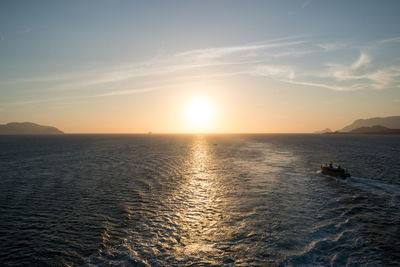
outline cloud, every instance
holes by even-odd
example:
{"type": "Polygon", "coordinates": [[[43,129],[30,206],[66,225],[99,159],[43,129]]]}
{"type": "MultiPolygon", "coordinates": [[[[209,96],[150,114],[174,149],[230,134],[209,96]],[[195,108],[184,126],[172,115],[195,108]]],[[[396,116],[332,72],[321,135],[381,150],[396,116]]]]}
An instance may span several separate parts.
{"type": "MultiPolygon", "coordinates": [[[[120,81],[142,76],[150,76],[154,77],[172,74],[183,79],[187,77],[216,77],[240,75],[262,76],[299,85],[306,85],[340,91],[358,90],[370,88],[374,89],[395,88],[399,87],[399,68],[395,66],[377,68],[372,63],[372,57],[366,51],[360,51],[358,57],[349,65],[337,63],[325,63],[321,62],[320,71],[311,71],[305,66],[294,66],[300,64],[292,57],[303,57],[312,56],[319,51],[314,48],[319,47],[328,55],[336,51],[350,48],[354,50],[355,46],[344,43],[318,43],[313,45],[310,41],[304,40],[303,36],[292,36],[284,38],[234,46],[218,47],[184,51],[163,59],[154,61],[150,64],[145,64],[139,68],[124,68],[103,76],[102,80],[98,80],[99,83],[120,81]],[[278,63],[284,58],[289,64],[278,63]]],[[[122,93],[134,93],[129,90],[122,93]]]]}
{"type": "Polygon", "coordinates": [[[81,99],[81,97],[58,97],[54,98],[41,98],[25,100],[15,101],[14,102],[10,101],[5,103],[0,103],[0,105],[7,106],[23,105],[40,104],[44,103],[61,101],[66,100],[77,99],[81,99]]]}
{"type": "Polygon", "coordinates": [[[321,48],[327,52],[329,52],[343,49],[349,46],[345,43],[320,43],[316,45],[321,48]]]}
{"type": "Polygon", "coordinates": [[[324,88],[336,91],[350,91],[361,90],[369,87],[369,84],[365,83],[358,83],[346,86],[344,85],[331,84],[327,83],[309,82],[305,81],[293,80],[281,79],[280,81],[297,85],[308,86],[323,88],[324,88]]]}
{"type": "Polygon", "coordinates": [[[367,68],[371,61],[369,56],[362,52],[358,60],[353,63],[349,71],[351,75],[358,76],[364,74],[367,68]]]}
{"type": "Polygon", "coordinates": [[[352,80],[365,78],[364,74],[365,74],[369,65],[371,61],[369,56],[363,52],[362,51],[358,59],[349,66],[337,64],[326,64],[326,65],[329,69],[323,76],[332,77],[336,78],[336,79],[341,81],[346,80],[352,80]]]}
{"type": "Polygon", "coordinates": [[[374,83],[373,85],[374,89],[396,88],[400,88],[400,67],[390,67],[388,68],[380,69],[374,72],[365,75],[366,78],[370,80],[374,83]]]}
{"type": "Polygon", "coordinates": [[[400,43],[400,37],[395,37],[393,38],[386,39],[382,40],[379,40],[378,43],[400,43]]]}
{"type": "Polygon", "coordinates": [[[400,88],[400,67],[397,66],[374,68],[371,63],[371,57],[362,51],[359,58],[349,66],[337,64],[325,64],[328,66],[328,70],[320,73],[318,77],[327,79],[332,78],[336,79],[336,83],[325,84],[324,88],[330,88],[336,90],[351,90],[368,89],[366,88],[375,89],[396,88],[400,88]],[[340,85],[341,82],[352,83],[349,85],[340,85]]]}
{"type": "Polygon", "coordinates": [[[101,97],[114,96],[127,95],[144,93],[158,90],[167,88],[167,86],[155,86],[157,87],[139,88],[123,90],[115,90],[105,93],[92,96],[93,97],[101,97]]]}
{"type": "MultiPolygon", "coordinates": [[[[214,48],[200,49],[187,51],[177,54],[177,56],[184,57],[189,57],[194,59],[201,60],[218,59],[230,56],[234,54],[242,54],[248,52],[260,51],[269,49],[274,48],[280,48],[289,46],[293,46],[306,43],[302,40],[282,41],[282,39],[278,39],[279,41],[274,40],[272,41],[267,41],[255,44],[248,44],[240,46],[218,47],[214,48]]],[[[255,56],[258,54],[246,54],[251,56],[255,56]]],[[[293,39],[296,37],[290,37],[289,39],[293,39]]]]}
{"type": "MultiPolygon", "coordinates": [[[[106,97],[144,93],[156,90],[164,90],[183,81],[188,80],[235,76],[259,76],[301,86],[310,86],[339,91],[370,89],[400,88],[400,66],[390,65],[384,62],[376,63],[378,53],[374,53],[385,48],[382,44],[392,42],[400,42],[400,37],[396,37],[378,41],[373,41],[370,45],[360,46],[343,42],[314,42],[305,36],[298,35],[265,41],[228,46],[193,49],[176,53],[159,55],[148,60],[101,69],[80,70],[73,73],[47,75],[16,80],[17,85],[25,83],[28,88],[34,87],[45,96],[51,93],[58,94],[56,100],[64,94],[68,99],[72,93],[68,92],[75,90],[80,97],[106,97]],[[353,62],[347,64],[338,60],[344,57],[337,57],[340,52],[355,56],[353,62]]],[[[8,81],[2,80],[0,86],[8,85],[8,81]]],[[[28,100],[24,103],[36,103],[36,100],[28,100]]]]}
{"type": "Polygon", "coordinates": [[[305,43],[307,41],[300,40],[301,36],[291,36],[283,38],[235,46],[210,48],[191,50],[155,58],[146,61],[120,66],[113,69],[93,71],[85,74],[62,74],[58,75],[37,77],[20,80],[19,82],[52,83],[56,84],[44,87],[43,91],[58,91],[79,90],[87,88],[97,88],[103,86],[113,86],[117,83],[134,81],[138,79],[151,78],[155,80],[159,80],[163,77],[174,75],[174,77],[189,76],[193,76],[192,72],[197,72],[202,69],[209,74],[200,74],[204,77],[229,76],[233,73],[241,74],[248,73],[256,66],[263,64],[267,61],[272,59],[293,56],[300,56],[311,52],[307,50],[295,49],[283,51],[284,47],[293,46],[305,43]],[[274,48],[279,51],[267,51],[274,48]]]}
{"type": "Polygon", "coordinates": [[[277,78],[281,78],[294,79],[295,77],[295,73],[294,69],[288,66],[267,65],[262,65],[254,67],[253,71],[249,72],[251,74],[257,76],[265,76],[277,78]]]}
{"type": "Polygon", "coordinates": [[[296,57],[303,56],[307,54],[311,54],[311,53],[315,52],[315,51],[308,49],[309,50],[303,49],[299,49],[295,50],[291,50],[280,52],[274,53],[270,55],[270,58],[274,58],[291,57],[296,57]]]}

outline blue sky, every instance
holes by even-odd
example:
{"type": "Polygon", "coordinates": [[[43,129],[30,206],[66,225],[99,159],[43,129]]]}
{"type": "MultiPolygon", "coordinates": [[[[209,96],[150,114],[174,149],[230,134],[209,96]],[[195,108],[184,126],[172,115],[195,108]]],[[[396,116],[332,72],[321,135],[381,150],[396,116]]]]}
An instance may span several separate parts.
{"type": "Polygon", "coordinates": [[[145,132],[149,129],[162,132],[185,132],[185,126],[179,122],[179,106],[193,95],[206,95],[219,107],[219,123],[209,130],[216,132],[306,132],[328,127],[335,129],[343,127],[355,119],[379,116],[400,115],[400,32],[400,1],[1,1],[0,9],[0,124],[12,121],[33,121],[57,126],[69,132],[145,132]]]}

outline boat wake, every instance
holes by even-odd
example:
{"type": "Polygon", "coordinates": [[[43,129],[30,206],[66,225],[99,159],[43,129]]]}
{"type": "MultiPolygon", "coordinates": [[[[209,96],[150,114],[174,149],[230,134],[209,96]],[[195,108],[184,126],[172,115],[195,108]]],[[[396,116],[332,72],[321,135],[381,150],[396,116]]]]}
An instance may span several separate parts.
{"type": "Polygon", "coordinates": [[[365,191],[366,191],[379,195],[385,194],[386,195],[394,197],[400,197],[400,185],[394,184],[389,184],[385,182],[381,181],[363,178],[357,177],[351,177],[347,179],[347,183],[352,184],[350,185],[356,186],[365,191]]]}
{"type": "MultiPolygon", "coordinates": [[[[351,176],[345,179],[340,178],[331,176],[327,176],[337,181],[345,183],[358,188],[364,191],[377,195],[381,196],[400,197],[400,185],[394,184],[390,184],[383,181],[364,178],[351,176]]],[[[320,169],[315,173],[323,175],[320,169]]]]}

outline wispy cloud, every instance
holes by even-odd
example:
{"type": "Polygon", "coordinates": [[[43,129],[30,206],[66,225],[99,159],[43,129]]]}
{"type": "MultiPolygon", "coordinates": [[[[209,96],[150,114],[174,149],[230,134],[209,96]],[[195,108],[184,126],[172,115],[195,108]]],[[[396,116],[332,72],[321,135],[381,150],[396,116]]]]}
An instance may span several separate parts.
{"type": "Polygon", "coordinates": [[[379,39],[378,43],[400,43],[400,37],[393,37],[395,38],[391,38],[380,40],[379,39]]]}
{"type": "MultiPolygon", "coordinates": [[[[119,96],[145,93],[157,90],[164,90],[182,81],[193,79],[202,79],[233,76],[259,76],[301,86],[310,86],[339,91],[370,89],[400,88],[400,66],[394,65],[375,64],[376,56],[373,51],[381,49],[385,43],[400,43],[400,37],[396,37],[373,42],[375,49],[369,50],[363,46],[350,45],[344,42],[314,42],[305,36],[301,35],[232,46],[212,47],[201,49],[194,49],[171,54],[159,55],[146,61],[112,67],[108,69],[99,69],[81,70],[75,73],[69,73],[34,77],[15,80],[16,83],[24,83],[36,88],[43,94],[64,94],[66,99],[70,97],[70,91],[79,91],[79,98],[89,98],[119,96]],[[344,52],[355,57],[352,62],[343,63],[338,59],[347,60],[347,58],[336,57],[337,53],[344,52]]],[[[61,98],[57,97],[44,100],[28,100],[23,103],[36,103],[36,101],[57,101],[61,98]]],[[[1,81],[3,85],[7,82],[1,81]]]]}
{"type": "Polygon", "coordinates": [[[371,61],[369,56],[363,52],[361,52],[360,57],[349,66],[338,64],[326,64],[326,66],[330,69],[324,74],[320,76],[331,76],[337,79],[338,80],[351,80],[365,78],[364,74],[365,75],[368,67],[371,61]]]}
{"type": "Polygon", "coordinates": [[[115,90],[105,93],[92,96],[93,97],[101,97],[114,96],[127,95],[144,93],[154,91],[164,89],[169,87],[167,86],[155,86],[157,87],[139,88],[123,90],[115,90]]]}
{"type": "Polygon", "coordinates": [[[367,78],[374,82],[374,85],[373,85],[375,89],[396,88],[400,88],[400,67],[390,67],[388,68],[379,69],[376,71],[365,75],[366,77],[367,78]]]}
{"type": "Polygon", "coordinates": [[[343,49],[349,46],[349,45],[345,43],[340,43],[337,42],[333,43],[321,43],[317,44],[317,46],[328,52],[334,51],[338,50],[343,49]]]}
{"type": "MultiPolygon", "coordinates": [[[[280,48],[284,47],[293,46],[306,43],[306,41],[302,40],[295,40],[299,37],[289,37],[285,38],[251,44],[247,44],[239,46],[218,47],[214,48],[200,49],[187,51],[177,54],[177,56],[184,57],[189,57],[195,59],[201,60],[208,59],[218,59],[230,56],[239,54],[243,56],[243,53],[250,52],[259,51],[265,50],[273,48],[280,48]]],[[[249,54],[247,53],[246,56],[254,56],[258,54],[249,54]]]]}
{"type": "Polygon", "coordinates": [[[249,72],[250,74],[258,76],[264,76],[276,78],[281,78],[294,79],[296,74],[295,70],[292,67],[288,66],[280,65],[282,66],[274,65],[258,65],[260,66],[255,66],[252,71],[249,72]]]}
{"type": "Polygon", "coordinates": [[[303,49],[295,49],[295,47],[306,42],[301,36],[293,36],[283,38],[235,46],[190,50],[133,64],[120,66],[112,69],[106,70],[91,71],[84,74],[64,74],[29,78],[25,78],[18,81],[24,83],[47,83],[41,90],[48,91],[53,91],[80,90],[86,88],[96,88],[109,85],[113,88],[113,84],[129,81],[133,82],[137,79],[150,77],[157,80],[165,76],[191,76],[193,71],[200,70],[214,69],[206,74],[202,74],[203,77],[229,76],[232,73],[247,73],[255,66],[261,65],[274,58],[278,58],[294,56],[300,56],[311,52],[303,49]],[[284,47],[294,47],[290,50],[284,51],[284,47]],[[268,51],[272,49],[277,49],[279,50],[268,51]]]}
{"type": "Polygon", "coordinates": [[[362,51],[359,58],[350,65],[332,64],[326,64],[329,70],[321,72],[318,76],[321,78],[332,78],[337,81],[320,87],[329,88],[331,87],[335,90],[356,90],[369,88],[374,89],[396,88],[400,88],[400,67],[396,66],[376,68],[371,64],[371,57],[362,51]],[[351,84],[343,85],[339,85],[337,84],[344,81],[351,84]]]}
{"type": "Polygon", "coordinates": [[[297,85],[308,86],[315,87],[324,88],[337,91],[352,91],[359,90],[367,88],[370,85],[366,83],[361,83],[353,84],[348,86],[344,86],[333,84],[324,83],[312,82],[308,82],[306,81],[281,79],[280,81],[297,85]]]}

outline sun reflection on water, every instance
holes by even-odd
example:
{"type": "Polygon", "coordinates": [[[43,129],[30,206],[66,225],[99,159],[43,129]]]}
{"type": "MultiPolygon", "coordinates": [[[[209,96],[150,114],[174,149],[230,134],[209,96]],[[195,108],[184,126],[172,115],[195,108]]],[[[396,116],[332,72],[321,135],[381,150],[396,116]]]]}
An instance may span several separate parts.
{"type": "Polygon", "coordinates": [[[176,258],[198,257],[202,255],[217,254],[217,250],[214,246],[218,237],[218,232],[219,226],[222,216],[222,212],[219,203],[220,188],[215,170],[212,154],[210,150],[210,145],[204,136],[197,136],[191,148],[191,156],[188,160],[186,181],[177,193],[181,195],[179,198],[183,197],[182,205],[177,214],[180,219],[178,227],[181,231],[181,241],[182,245],[176,251],[176,258]]]}

